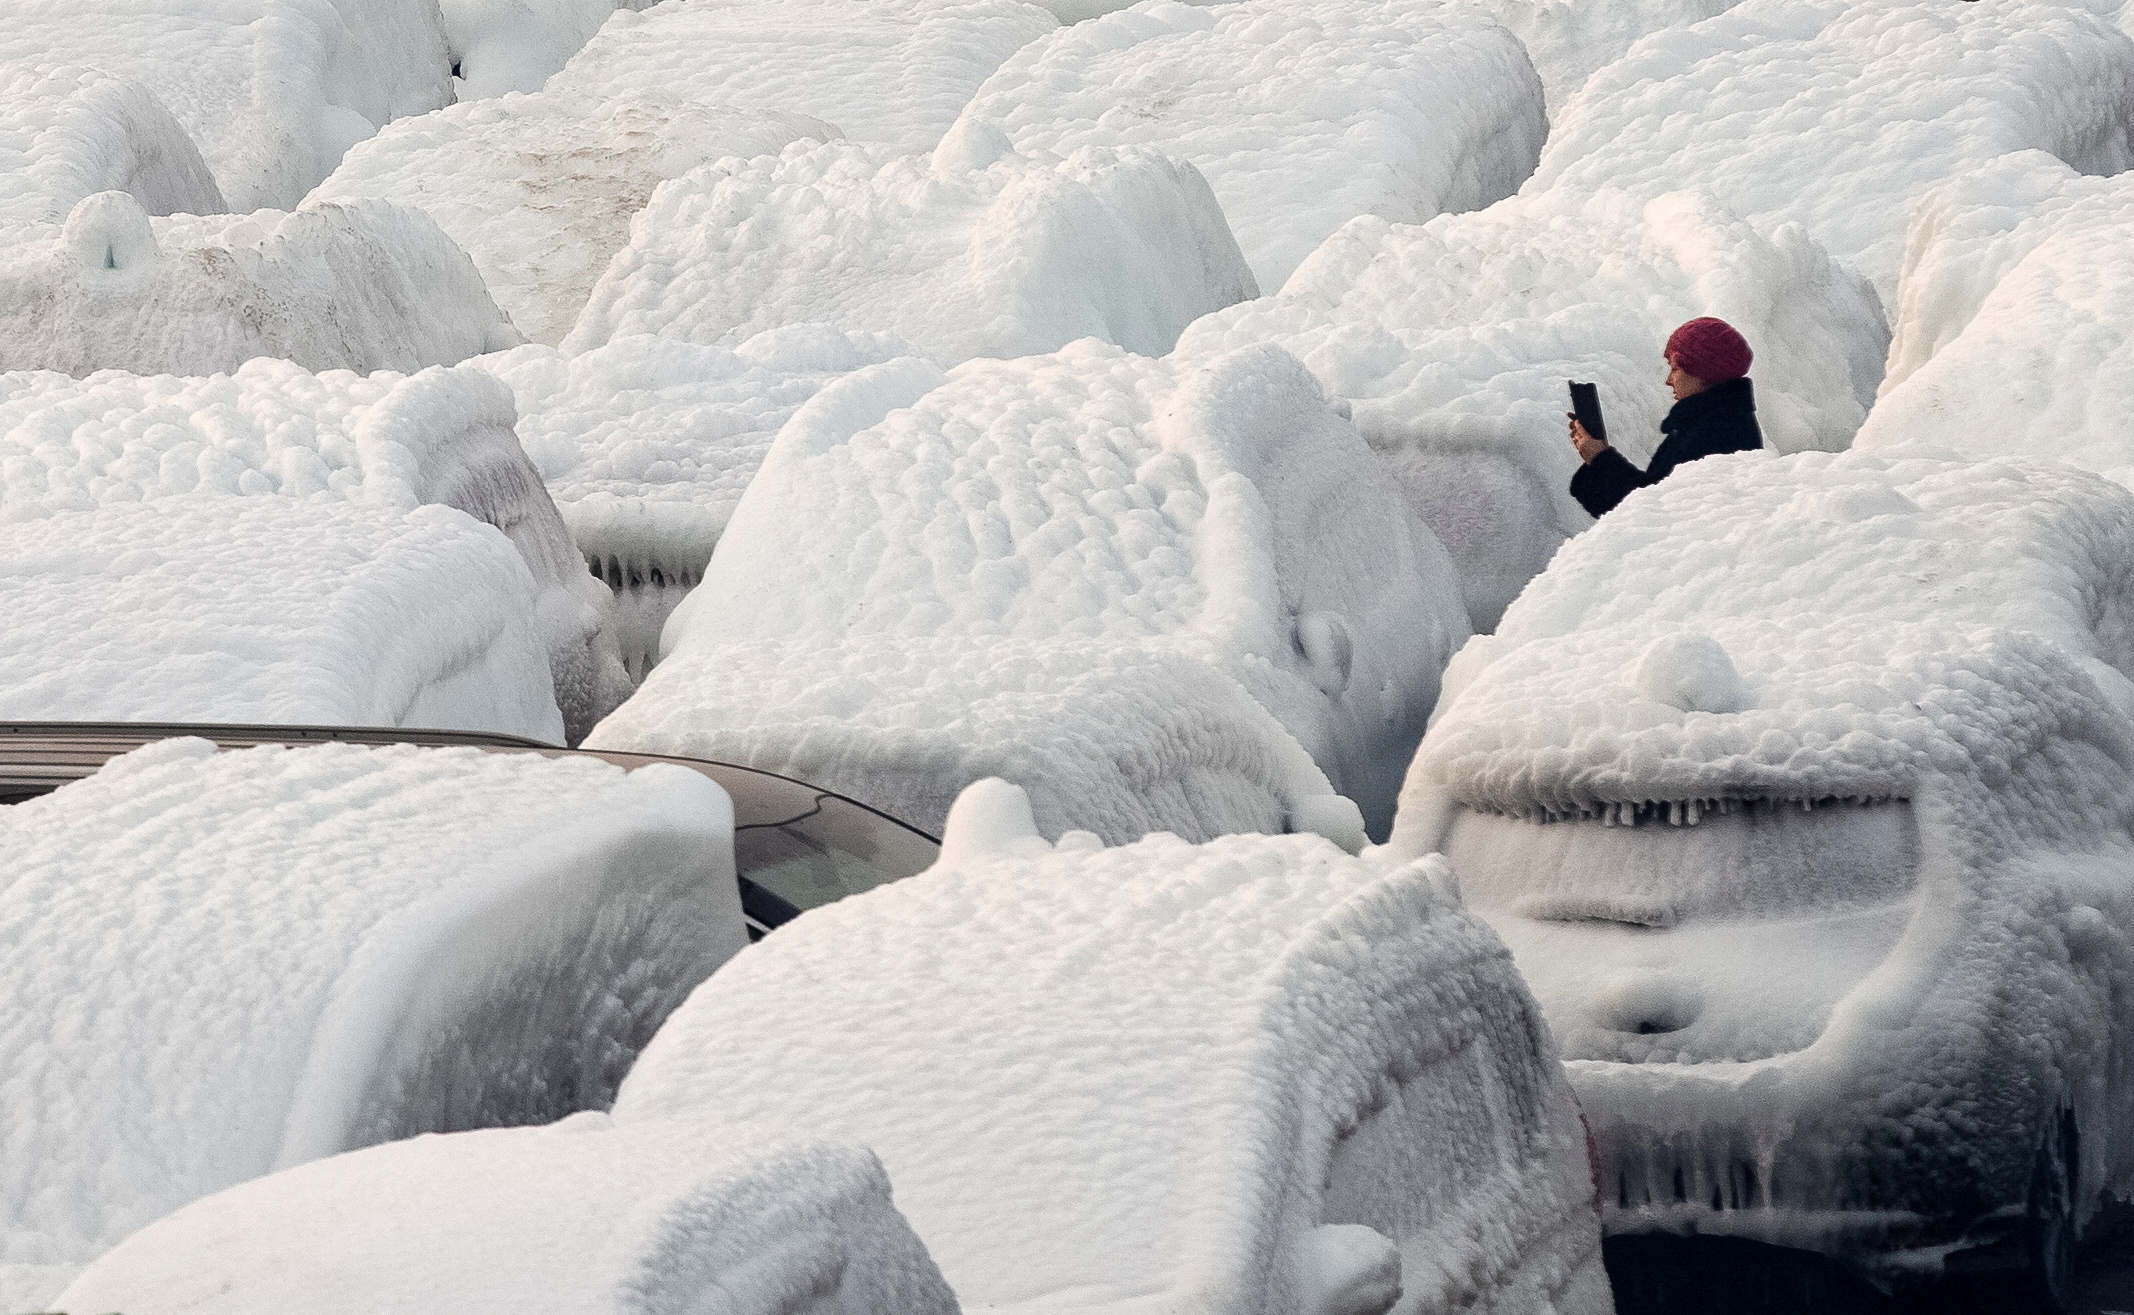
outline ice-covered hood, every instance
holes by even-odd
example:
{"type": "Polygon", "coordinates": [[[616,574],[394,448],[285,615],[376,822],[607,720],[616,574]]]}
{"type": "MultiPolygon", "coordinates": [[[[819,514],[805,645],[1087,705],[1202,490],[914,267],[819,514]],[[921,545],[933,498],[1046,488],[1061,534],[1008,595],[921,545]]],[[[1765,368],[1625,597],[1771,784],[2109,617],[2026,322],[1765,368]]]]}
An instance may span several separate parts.
{"type": "Polygon", "coordinates": [[[1746,799],[1867,799],[1910,795],[1928,775],[1990,784],[2053,738],[2085,739],[2125,758],[2122,718],[2134,702],[2126,605],[2134,551],[2134,496],[2104,480],[2057,465],[2009,460],[1971,464],[1903,450],[1774,458],[1759,454],[1702,460],[1634,498],[1566,548],[1510,609],[1496,635],[1474,639],[1449,669],[1438,712],[1403,791],[1403,828],[1421,845],[1430,800],[1517,815],[1619,815],[1655,804],[1688,823],[1704,808],[1746,799]]]}

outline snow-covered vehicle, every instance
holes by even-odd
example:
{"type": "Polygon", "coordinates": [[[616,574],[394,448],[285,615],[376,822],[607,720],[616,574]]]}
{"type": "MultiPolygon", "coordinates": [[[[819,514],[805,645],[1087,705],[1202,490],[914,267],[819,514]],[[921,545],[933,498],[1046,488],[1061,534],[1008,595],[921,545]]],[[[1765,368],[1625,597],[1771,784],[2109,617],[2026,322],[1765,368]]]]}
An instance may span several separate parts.
{"type": "Polygon", "coordinates": [[[2072,1246],[2106,1203],[2134,1189],[2134,1103],[2125,997],[2134,980],[2134,625],[2134,494],[2069,466],[2006,460],[1966,463],[1900,448],[1835,455],[1746,454],[1697,462],[1631,499],[1566,548],[1508,611],[1497,634],[1472,641],[1447,671],[1447,693],[1406,781],[1392,845],[1397,854],[1445,853],[1471,906],[1501,932],[1542,1004],[1599,1143],[1606,1225],[1622,1256],[1675,1234],[1780,1262],[1817,1252],[1827,1281],[1889,1291],[1946,1279],[2064,1293],[2072,1246]]]}
{"type": "Polygon", "coordinates": [[[958,797],[933,870],[813,913],[740,955],[672,1015],[626,1080],[611,1117],[624,1132],[696,1123],[749,1135],[821,1137],[870,1147],[885,1165],[899,1205],[967,1310],[1241,1315],[1610,1310],[1584,1136],[1541,1020],[1499,940],[1458,906],[1442,862],[1353,858],[1319,836],[1231,835],[1197,846],[1164,834],[1112,849],[1086,830],[1044,840],[1021,789],[987,779],[958,797]]]}

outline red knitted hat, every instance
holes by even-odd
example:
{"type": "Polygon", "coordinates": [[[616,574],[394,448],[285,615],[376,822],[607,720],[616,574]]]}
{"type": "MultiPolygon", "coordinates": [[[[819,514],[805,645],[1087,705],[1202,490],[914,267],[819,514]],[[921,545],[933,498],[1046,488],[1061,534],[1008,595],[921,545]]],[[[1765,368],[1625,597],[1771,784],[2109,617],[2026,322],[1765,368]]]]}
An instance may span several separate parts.
{"type": "Polygon", "coordinates": [[[1688,321],[1676,329],[1666,343],[1663,355],[1685,372],[1708,384],[1746,376],[1753,358],[1752,350],[1738,331],[1724,321],[1713,317],[1700,317],[1688,321]]]}

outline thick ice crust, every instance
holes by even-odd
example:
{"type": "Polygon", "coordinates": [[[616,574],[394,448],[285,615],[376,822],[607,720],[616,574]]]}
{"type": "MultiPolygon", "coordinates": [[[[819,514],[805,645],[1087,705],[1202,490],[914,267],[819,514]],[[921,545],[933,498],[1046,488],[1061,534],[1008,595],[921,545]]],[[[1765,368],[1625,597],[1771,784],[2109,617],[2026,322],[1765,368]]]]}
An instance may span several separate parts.
{"type": "Polygon", "coordinates": [[[607,1104],[638,1049],[690,988],[747,941],[731,869],[731,805],[704,776],[662,765],[629,774],[595,761],[448,749],[333,745],[218,753],[204,740],[174,740],[144,748],[49,796],[0,810],[0,1043],[11,1135],[0,1143],[0,1307],[42,1310],[75,1270],[141,1226],[199,1197],[280,1167],[419,1132],[539,1122],[607,1104]]]}
{"type": "Polygon", "coordinates": [[[1544,1004],[1601,1147],[1610,1228],[1742,1235],[1836,1255],[1885,1283],[1935,1275],[1948,1255],[1998,1244],[2021,1256],[2027,1212],[2051,1213],[2055,1184],[2083,1184],[2061,1200],[2075,1229],[2134,1178],[2134,1094],[2120,1077],[2117,998],[2134,978],[2129,819],[2134,810],[2134,495],[2100,477],[2048,462],[1954,460],[1916,447],[1780,458],[1751,454],[1702,460],[1633,497],[1565,549],[1507,613],[1497,635],[1473,641],[1447,672],[1447,695],[1408,779],[1392,848],[1406,854],[1446,847],[1475,906],[1511,941],[1544,1004]]]}
{"type": "Polygon", "coordinates": [[[216,183],[184,129],[146,86],[91,70],[38,63],[0,67],[0,231],[63,221],[75,204],[96,192],[128,191],[149,214],[213,214],[225,208],[216,183]]]}
{"type": "Polygon", "coordinates": [[[1439,859],[1404,865],[1351,858],[1320,837],[1227,836],[1198,847],[1164,834],[1110,850],[1082,831],[1044,842],[1018,789],[986,780],[958,800],[936,868],[814,912],[739,957],[677,1010],[632,1071],[614,1111],[621,1128],[661,1119],[800,1130],[869,1145],[884,1160],[902,1207],[967,1309],[1053,1310],[1071,1293],[1082,1307],[1236,1313],[1383,1308],[1358,1297],[1375,1280],[1405,1287],[1402,1310],[1607,1310],[1578,1116],[1538,1016],[1496,938],[1459,908],[1439,859]]]}
{"type": "Polygon", "coordinates": [[[143,374],[204,375],[235,370],[257,356],[280,357],[311,370],[412,371],[519,344],[523,339],[491,300],[473,264],[424,213],[374,201],[237,215],[151,219],[131,194],[109,190],[77,203],[61,228],[16,244],[0,257],[0,370],[55,370],[79,376],[107,369],[143,374]]]}
{"type": "Polygon", "coordinates": [[[578,51],[617,9],[643,10],[655,0],[440,0],[454,74],[454,90],[460,103],[512,93],[534,93],[578,51]]]}
{"type": "Polygon", "coordinates": [[[344,150],[394,117],[436,109],[452,100],[442,21],[436,5],[422,0],[11,0],[0,12],[0,62],[33,61],[86,66],[143,86],[168,109],[199,149],[230,209],[292,208],[332,168],[344,150]]]}
{"type": "MultiPolygon", "coordinates": [[[[912,359],[864,369],[821,391],[786,424],[737,509],[703,582],[667,624],[668,661],[597,739],[624,748],[659,726],[696,724],[708,688],[724,682],[739,651],[787,646],[785,679],[821,689],[807,704],[757,694],[758,667],[719,700],[761,709],[723,721],[722,739],[755,722],[808,726],[808,753],[835,760],[880,754],[863,719],[908,725],[936,743],[968,715],[960,701],[933,702],[932,688],[974,681],[1064,717],[1043,743],[1075,742],[1104,722],[1082,720],[1059,681],[1107,647],[1120,653],[1106,665],[1165,667],[1149,677],[1167,692],[1192,685],[1180,662],[1227,676],[1184,705],[1207,734],[1263,740],[1257,749],[1185,741],[1156,761],[1285,759],[1298,743],[1382,831],[1392,790],[1436,693],[1438,669],[1466,630],[1444,554],[1378,474],[1370,453],[1293,358],[1262,346],[1208,361],[1153,360],[1087,340],[1046,358],[971,362],[948,373],[912,359]],[[1206,715],[1234,680],[1284,728],[1206,715]],[[892,682],[883,649],[924,646],[928,655],[892,682]],[[862,681],[882,691],[865,699],[838,695],[862,681]],[[996,647],[1003,675],[984,674],[996,647]],[[841,740],[823,718],[849,726],[841,740]]],[[[1077,824],[1131,840],[1147,814],[1111,812],[1079,780],[1118,780],[1120,756],[1095,736],[1080,748],[1038,751],[1028,788],[1087,799],[1077,824]]],[[[1292,811],[1325,789],[1308,775],[1265,781],[1292,811]]],[[[928,783],[936,810],[972,776],[928,783]]],[[[974,740],[956,752],[987,757],[1021,751],[974,740]]],[[[1182,816],[1160,827],[1198,832],[1202,817],[1182,816]]]]}
{"type": "Polygon", "coordinates": [[[1486,205],[1514,192],[1536,164],[1546,130],[1540,85],[1518,40],[1478,9],[1427,7],[1390,0],[1252,0],[1212,7],[1148,0],[1132,8],[1068,28],[1021,49],[980,89],[960,121],[998,123],[1020,150],[1066,154],[1085,146],[1146,146],[1193,164],[1208,180],[1262,289],[1274,291],[1327,235],[1358,214],[1406,223],[1486,205]]]}
{"type": "Polygon", "coordinates": [[[1648,200],[1615,191],[1586,195],[1568,187],[1416,226],[1357,219],[1327,241],[1275,297],[1241,305],[1194,324],[1180,340],[1181,356],[1271,341],[1296,354],[1332,395],[1351,401],[1356,426],[1391,468],[1403,494],[1453,556],[1474,627],[1486,630],[1567,536],[1592,523],[1567,492],[1577,462],[1565,436],[1566,380],[1597,381],[1611,442],[1641,464],[1649,456],[1669,404],[1660,350],[1673,327],[1693,316],[1716,315],[1736,325],[1755,348],[1758,416],[1767,442],[1783,451],[1842,448],[1862,421],[1878,378],[1888,338],[1872,291],[1794,226],[1765,237],[1695,192],[1648,200]]]}
{"type": "Polygon", "coordinates": [[[563,738],[544,642],[535,625],[537,588],[518,552],[499,532],[447,507],[427,506],[407,512],[313,499],[205,497],[113,505],[8,525],[0,547],[0,720],[147,721],[411,726],[496,731],[555,742],[563,738]]]}
{"type": "Polygon", "coordinates": [[[1655,35],[1590,80],[1559,114],[1538,169],[1524,190],[1613,187],[1653,194],[1696,185],[1766,232],[1793,221],[1873,281],[1885,306],[1894,304],[1906,219],[1912,202],[1934,183],[2010,151],[2046,150],[2087,173],[2112,174],[2134,165],[2134,40],[2080,7],[2016,3],[1894,4],[1884,0],[1747,0],[1713,19],[1655,35]]]}
{"type": "Polygon", "coordinates": [[[549,83],[547,90],[577,92],[601,102],[641,87],[656,86],[695,103],[804,115],[833,124],[854,140],[890,144],[905,152],[930,152],[984,80],[1015,50],[1058,26],[1050,12],[1019,0],[873,0],[861,6],[845,0],[689,0],[616,15],[549,83]]]}
{"type": "Polygon", "coordinates": [[[381,1311],[451,1310],[459,1315],[661,1315],[714,1309],[724,1315],[955,1315],[955,1298],[891,1199],[891,1186],[874,1154],[858,1147],[767,1138],[747,1130],[662,1122],[615,1129],[601,1112],[587,1112],[546,1127],[483,1130],[401,1141],[293,1168],[203,1199],[131,1237],[83,1273],[58,1300],[70,1309],[123,1309],[131,1315],[374,1315],[381,1311]]]}
{"type": "Polygon", "coordinates": [[[2134,480],[2134,263],[2134,176],[2084,178],[2049,156],[2031,152],[2012,155],[1930,192],[1916,208],[1907,247],[1890,375],[1858,441],[1865,447],[1925,440],[1971,457],[2018,455],[2063,460],[2128,485],[2134,480]]]}
{"type": "Polygon", "coordinates": [[[0,374],[0,523],[178,494],[314,496],[404,510],[431,503],[453,507],[501,529],[517,547],[539,588],[536,620],[549,654],[555,697],[574,742],[628,689],[613,635],[606,627],[608,592],[588,574],[566,527],[514,433],[510,393],[492,377],[473,369],[431,369],[409,377],[383,371],[365,378],[339,370],[314,375],[290,363],[260,357],[229,375],[190,378],[102,373],[80,381],[50,371],[0,374]]]}
{"type": "Polygon", "coordinates": [[[554,345],[569,332],[601,272],[628,240],[631,219],[650,199],[657,185],[707,162],[776,152],[798,139],[835,137],[837,130],[804,116],[707,104],[658,85],[631,87],[605,99],[564,90],[465,103],[395,123],[351,150],[309,203],[375,198],[425,211],[473,261],[489,291],[528,339],[554,345]]]}
{"type": "Polygon", "coordinates": [[[931,155],[899,155],[892,146],[799,142],[777,155],[705,165],[659,187],[632,225],[630,242],[604,272],[563,348],[574,354],[628,335],[651,333],[730,348],[767,329],[821,321],[847,331],[892,334],[918,354],[949,364],[979,356],[1014,357],[1053,351],[1081,337],[1099,337],[1151,355],[1168,352],[1187,323],[1258,291],[1206,183],[1192,168],[1149,150],[1086,148],[1065,159],[1014,153],[995,126],[964,123],[931,155]]]}
{"type": "Polygon", "coordinates": [[[1724,11],[1739,0],[1480,0],[1481,7],[1514,33],[1524,45],[1545,90],[1549,113],[1556,114],[1594,72],[1622,58],[1638,40],[1657,31],[1689,25],[1724,11]]]}

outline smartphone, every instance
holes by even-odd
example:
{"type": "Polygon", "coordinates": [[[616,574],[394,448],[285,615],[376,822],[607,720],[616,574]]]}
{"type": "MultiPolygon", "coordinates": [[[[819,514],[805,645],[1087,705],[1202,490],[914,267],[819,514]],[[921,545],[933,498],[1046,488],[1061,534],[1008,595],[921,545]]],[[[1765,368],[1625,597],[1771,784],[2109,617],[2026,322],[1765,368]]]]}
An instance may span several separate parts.
{"type": "Polygon", "coordinates": [[[1606,432],[1598,397],[1597,384],[1571,381],[1568,386],[1573,414],[1579,423],[1592,438],[1606,442],[1606,432]]]}

